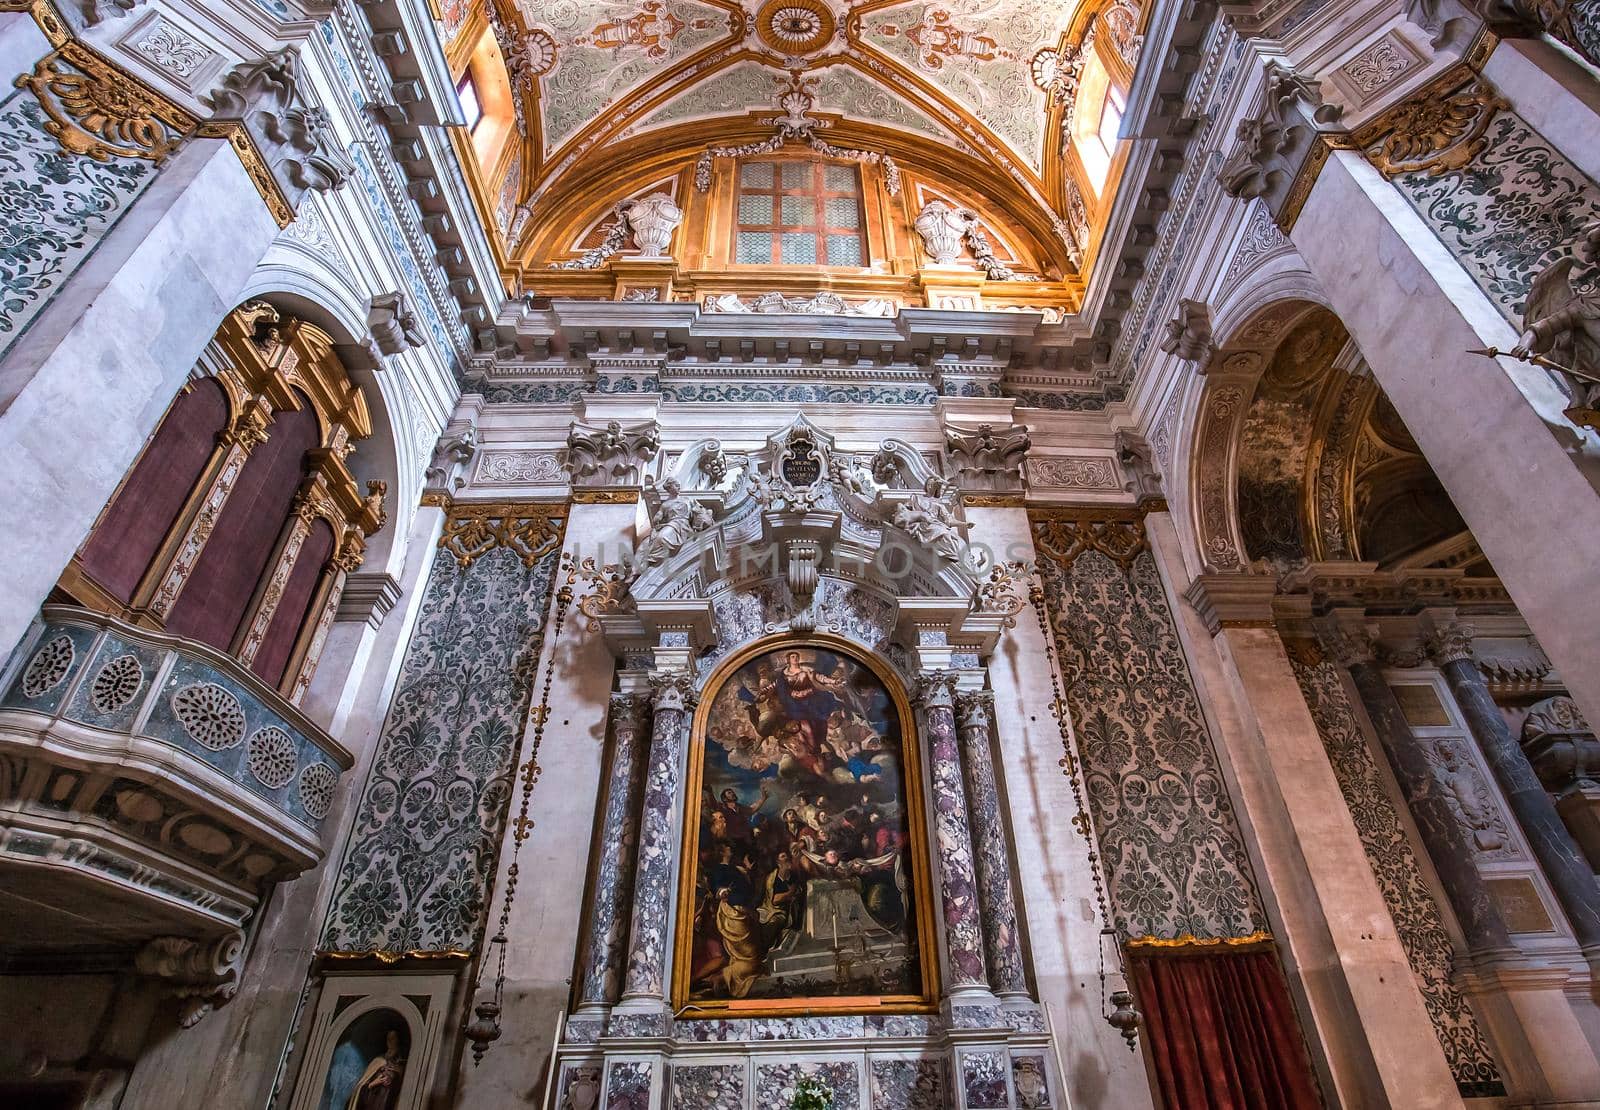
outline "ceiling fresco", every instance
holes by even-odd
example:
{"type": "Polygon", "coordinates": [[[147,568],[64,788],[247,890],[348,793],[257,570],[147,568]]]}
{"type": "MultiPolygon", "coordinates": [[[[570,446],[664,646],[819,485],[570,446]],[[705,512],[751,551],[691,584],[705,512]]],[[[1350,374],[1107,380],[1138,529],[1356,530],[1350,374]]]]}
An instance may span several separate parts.
{"type": "MultiPolygon", "coordinates": [[[[1057,78],[1049,60],[1061,57],[1079,0],[873,0],[854,4],[837,0],[768,0],[747,7],[725,0],[489,0],[488,14],[518,96],[518,125],[525,143],[516,170],[521,198],[541,194],[556,177],[620,140],[708,119],[741,119],[777,111],[780,92],[802,73],[816,112],[916,136],[975,158],[1006,175],[1058,221],[1067,204],[1055,165],[1062,159],[1060,128],[1051,122],[1057,78]]],[[[441,12],[446,35],[485,25],[474,16],[473,0],[444,0],[441,12]]]]}

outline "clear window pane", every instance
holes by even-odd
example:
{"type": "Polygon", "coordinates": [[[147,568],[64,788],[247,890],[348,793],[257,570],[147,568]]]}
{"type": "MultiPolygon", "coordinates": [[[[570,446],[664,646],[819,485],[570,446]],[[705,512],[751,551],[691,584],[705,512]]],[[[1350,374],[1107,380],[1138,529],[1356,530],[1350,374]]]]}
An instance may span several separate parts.
{"type": "Polygon", "coordinates": [[[830,234],[827,238],[827,264],[831,266],[862,266],[861,245],[859,236],[830,234]]]}
{"type": "Polygon", "coordinates": [[[825,222],[829,227],[840,228],[858,228],[860,224],[860,211],[858,202],[853,198],[828,198],[825,203],[825,222]]]}
{"type": "Polygon", "coordinates": [[[841,165],[827,165],[824,169],[824,187],[829,191],[837,191],[854,193],[858,191],[856,168],[851,166],[841,165]]]}
{"type": "Polygon", "coordinates": [[[769,264],[772,260],[772,232],[761,232],[739,231],[737,240],[736,263],[741,264],[769,264]]]}
{"type": "Polygon", "coordinates": [[[746,163],[741,166],[740,179],[742,185],[751,187],[770,188],[773,182],[773,167],[771,163],[761,162],[746,163]]]}
{"type": "Polygon", "coordinates": [[[807,196],[782,196],[781,201],[782,224],[794,226],[812,226],[816,224],[814,198],[807,196]]]}
{"type": "Polygon", "coordinates": [[[483,113],[476,87],[469,72],[463,75],[457,86],[458,99],[462,108],[469,131],[474,131],[482,119],[483,113]]]}
{"type": "Polygon", "coordinates": [[[818,263],[817,246],[817,236],[813,233],[798,233],[786,232],[781,235],[781,263],[788,265],[814,265],[818,263]]]}
{"type": "Polygon", "coordinates": [[[811,169],[811,164],[798,162],[786,162],[781,164],[782,184],[785,189],[799,188],[809,186],[812,178],[811,169]]]}
{"type": "Polygon", "coordinates": [[[773,220],[773,197],[768,194],[743,194],[739,200],[738,218],[741,225],[758,224],[771,224],[773,220]]]}

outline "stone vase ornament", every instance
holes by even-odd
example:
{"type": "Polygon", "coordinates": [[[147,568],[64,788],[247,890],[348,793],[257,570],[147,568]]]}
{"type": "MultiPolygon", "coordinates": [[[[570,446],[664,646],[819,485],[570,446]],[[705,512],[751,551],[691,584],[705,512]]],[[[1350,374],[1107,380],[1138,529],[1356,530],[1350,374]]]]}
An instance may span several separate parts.
{"type": "Polygon", "coordinates": [[[666,193],[654,193],[629,204],[624,217],[632,233],[632,238],[642,258],[655,259],[666,257],[666,250],[673,232],[683,219],[683,212],[666,193]]]}
{"type": "Polygon", "coordinates": [[[926,251],[938,265],[947,266],[955,264],[959,258],[969,221],[963,212],[953,208],[944,201],[936,199],[926,203],[912,223],[922,240],[926,251]]]}

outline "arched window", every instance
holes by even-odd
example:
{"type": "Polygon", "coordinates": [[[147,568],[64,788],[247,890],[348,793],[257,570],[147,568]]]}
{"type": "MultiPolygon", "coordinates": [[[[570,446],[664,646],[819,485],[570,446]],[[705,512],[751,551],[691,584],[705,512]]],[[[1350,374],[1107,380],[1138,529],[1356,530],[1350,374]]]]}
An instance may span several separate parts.
{"type": "Polygon", "coordinates": [[[203,474],[228,420],[229,406],[222,387],[213,379],[202,379],[189,384],[175,400],[82,549],[79,565],[90,589],[99,588],[109,600],[125,606],[133,602],[135,593],[203,474]]]}

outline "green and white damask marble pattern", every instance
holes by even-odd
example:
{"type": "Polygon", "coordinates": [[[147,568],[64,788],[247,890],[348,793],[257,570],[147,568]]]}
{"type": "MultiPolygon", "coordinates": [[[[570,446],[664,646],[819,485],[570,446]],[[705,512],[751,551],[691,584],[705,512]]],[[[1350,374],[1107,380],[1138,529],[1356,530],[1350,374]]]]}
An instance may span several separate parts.
{"type": "Polygon", "coordinates": [[[1394,184],[1505,317],[1520,328],[1524,303],[1534,277],[1552,262],[1570,252],[1583,228],[1600,218],[1600,188],[1513,111],[1499,111],[1487,130],[1485,148],[1461,169],[1436,176],[1418,172],[1397,177],[1394,184]]]}
{"type": "Polygon", "coordinates": [[[1336,665],[1324,659],[1313,663],[1296,654],[1291,656],[1294,672],[1313,717],[1367,857],[1392,918],[1443,1051],[1461,1094],[1467,1098],[1505,1095],[1496,1064],[1474,1014],[1461,991],[1452,983],[1453,945],[1434,900],[1426,887],[1413,845],[1404,828],[1387,781],[1359,725],[1336,665]]]}
{"type": "Polygon", "coordinates": [[[479,937],[513,784],[515,752],[530,706],[547,605],[558,557],[561,520],[554,520],[531,566],[510,548],[496,547],[464,568],[445,550],[438,553],[356,818],[320,945],[326,950],[404,952],[474,949],[479,937]]]}
{"type": "Polygon", "coordinates": [[[38,101],[30,92],[16,91],[0,103],[0,356],[9,349],[73,274],[89,258],[121,216],[155,177],[156,166],[142,159],[110,158],[104,163],[65,154],[45,129],[46,117],[38,101]]]}
{"type": "Polygon", "coordinates": [[[1155,562],[1138,521],[1079,522],[1039,515],[1031,521],[1040,573],[1051,616],[1067,702],[1079,749],[1086,800],[1094,819],[1113,917],[1124,937],[1240,937],[1269,929],[1255,881],[1155,562]]]}

